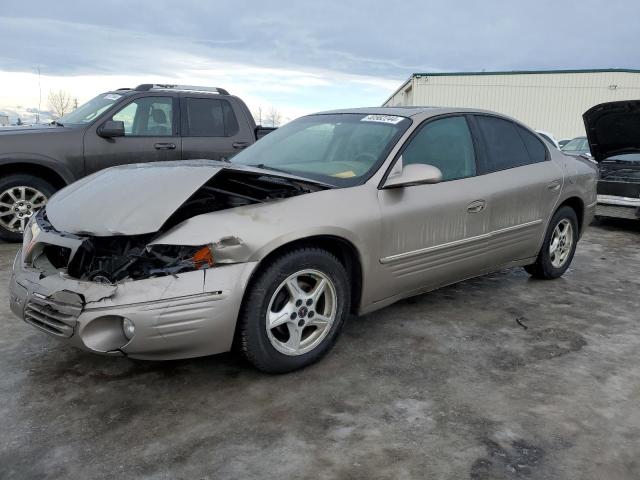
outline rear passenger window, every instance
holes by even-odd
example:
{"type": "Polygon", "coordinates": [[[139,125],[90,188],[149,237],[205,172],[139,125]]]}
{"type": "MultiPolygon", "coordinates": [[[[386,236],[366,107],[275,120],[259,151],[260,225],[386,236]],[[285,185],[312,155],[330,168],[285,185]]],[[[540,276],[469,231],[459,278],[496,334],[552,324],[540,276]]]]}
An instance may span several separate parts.
{"type": "Polygon", "coordinates": [[[525,144],[514,123],[510,121],[495,117],[485,116],[476,116],[476,121],[483,137],[486,148],[486,154],[484,160],[483,173],[498,171],[529,164],[531,160],[525,144]]]}
{"type": "Polygon", "coordinates": [[[236,134],[239,128],[238,123],[231,105],[226,100],[195,98],[185,98],[186,108],[186,121],[185,136],[200,137],[198,136],[213,137],[228,137],[236,134]]]}
{"type": "Polygon", "coordinates": [[[524,143],[532,163],[543,162],[547,160],[547,151],[542,141],[535,135],[521,126],[517,125],[516,127],[524,143]]]}

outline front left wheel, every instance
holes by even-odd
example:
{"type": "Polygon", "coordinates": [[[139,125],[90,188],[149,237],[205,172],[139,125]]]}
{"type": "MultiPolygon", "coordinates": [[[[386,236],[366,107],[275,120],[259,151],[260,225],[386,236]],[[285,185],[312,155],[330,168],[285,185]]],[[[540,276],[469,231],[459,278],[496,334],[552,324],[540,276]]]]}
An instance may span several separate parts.
{"type": "Polygon", "coordinates": [[[248,286],[239,320],[239,338],[241,348],[248,360],[260,370],[271,373],[284,373],[304,367],[321,359],[334,346],[350,307],[350,295],[348,276],[342,263],[331,253],[321,248],[299,248],[275,258],[262,268],[253,282],[248,286]]]}

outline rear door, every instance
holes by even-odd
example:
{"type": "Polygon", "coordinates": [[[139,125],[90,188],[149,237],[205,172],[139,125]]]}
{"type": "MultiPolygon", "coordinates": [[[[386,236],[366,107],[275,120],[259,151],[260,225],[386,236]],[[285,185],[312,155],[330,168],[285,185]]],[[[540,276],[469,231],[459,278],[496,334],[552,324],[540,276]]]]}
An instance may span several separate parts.
{"type": "Polygon", "coordinates": [[[85,132],[84,145],[85,166],[87,174],[112,166],[130,163],[176,160],[181,158],[181,140],[178,133],[179,115],[179,101],[169,96],[155,95],[150,95],[136,98],[125,104],[108,118],[96,123],[85,132]],[[125,137],[105,138],[101,137],[97,134],[97,130],[106,120],[123,121],[125,128],[125,137]]]}
{"type": "Polygon", "coordinates": [[[485,177],[478,176],[474,143],[465,115],[455,115],[429,120],[417,130],[404,147],[398,160],[405,165],[412,163],[423,163],[439,167],[443,174],[443,179],[440,183],[379,190],[378,194],[382,217],[382,257],[380,261],[388,275],[389,295],[436,287],[476,275],[483,271],[485,264],[486,236],[490,211],[488,202],[490,193],[485,177]]]}
{"type": "Polygon", "coordinates": [[[204,158],[217,160],[230,158],[241,150],[255,142],[255,132],[247,127],[245,118],[238,118],[233,107],[232,99],[193,95],[181,98],[183,158],[188,159],[204,158]]]}
{"type": "Polygon", "coordinates": [[[549,152],[543,141],[531,131],[512,121],[499,117],[487,115],[474,115],[472,124],[483,145],[479,157],[479,168],[481,173],[491,184],[491,209],[487,256],[488,266],[491,269],[509,262],[535,256],[541,243],[548,220],[558,200],[561,191],[563,179],[562,169],[552,160],[549,152]]]}

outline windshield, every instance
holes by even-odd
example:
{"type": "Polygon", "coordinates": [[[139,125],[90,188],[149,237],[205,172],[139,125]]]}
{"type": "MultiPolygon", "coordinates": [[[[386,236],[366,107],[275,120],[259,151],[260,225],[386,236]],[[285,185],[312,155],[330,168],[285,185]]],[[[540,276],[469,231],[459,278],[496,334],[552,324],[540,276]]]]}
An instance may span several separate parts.
{"type": "Polygon", "coordinates": [[[103,112],[109,108],[118,100],[122,97],[122,95],[113,93],[109,93],[99,95],[88,102],[80,106],[70,113],[60,118],[58,122],[64,125],[83,124],[89,123],[99,116],[103,112]]]}
{"type": "Polygon", "coordinates": [[[319,114],[300,118],[276,130],[263,138],[251,147],[231,159],[233,163],[283,171],[288,173],[313,179],[335,186],[351,186],[363,183],[377,170],[399,138],[412,122],[408,118],[387,115],[345,114],[319,114]]]}

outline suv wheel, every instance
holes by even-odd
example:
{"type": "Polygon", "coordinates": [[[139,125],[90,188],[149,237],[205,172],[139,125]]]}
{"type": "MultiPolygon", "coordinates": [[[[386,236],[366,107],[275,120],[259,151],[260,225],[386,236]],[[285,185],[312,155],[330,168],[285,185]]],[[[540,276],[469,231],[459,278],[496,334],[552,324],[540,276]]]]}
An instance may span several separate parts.
{"type": "Polygon", "coordinates": [[[557,211],[552,218],[541,249],[535,263],[524,267],[526,271],[534,277],[544,279],[554,279],[563,275],[570,265],[574,255],[578,240],[579,233],[576,213],[571,207],[565,206],[557,211]]]}
{"type": "Polygon", "coordinates": [[[318,248],[300,248],[279,257],[269,263],[258,275],[248,288],[239,320],[239,338],[241,347],[247,359],[262,371],[273,373],[283,373],[304,367],[320,359],[333,347],[349,310],[350,301],[348,276],[343,266],[337,258],[329,252],[318,248]]]}
{"type": "Polygon", "coordinates": [[[29,219],[36,211],[44,206],[55,190],[52,185],[38,177],[27,174],[12,174],[0,179],[0,239],[12,242],[20,242],[25,226],[29,219]]]}

